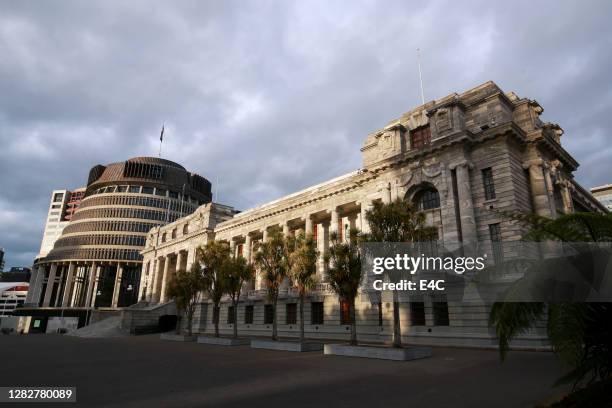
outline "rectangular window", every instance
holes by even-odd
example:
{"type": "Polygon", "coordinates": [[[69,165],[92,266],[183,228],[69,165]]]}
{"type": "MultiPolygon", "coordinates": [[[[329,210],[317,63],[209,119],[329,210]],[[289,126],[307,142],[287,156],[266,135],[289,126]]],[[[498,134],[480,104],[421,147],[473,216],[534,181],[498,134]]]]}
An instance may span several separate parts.
{"type": "Polygon", "coordinates": [[[264,307],[264,324],[273,324],[274,318],[273,307],[274,306],[270,304],[266,304],[264,307]]]}
{"type": "Polygon", "coordinates": [[[165,198],[167,191],[165,189],[157,188],[156,187],[155,194],[155,195],[162,196],[164,196],[165,198]]]}
{"type": "Polygon", "coordinates": [[[292,325],[297,323],[297,304],[295,303],[290,303],[286,304],[286,324],[288,324],[292,325]]]}
{"type": "Polygon", "coordinates": [[[503,246],[501,234],[501,230],[500,223],[489,224],[489,230],[492,247],[493,254],[495,263],[503,263],[503,246]]]}
{"type": "Polygon", "coordinates": [[[313,238],[313,239],[316,244],[318,237],[318,226],[319,225],[315,224],[313,226],[313,232],[312,230],[313,238]]]}
{"type": "Polygon", "coordinates": [[[254,308],[254,306],[252,305],[248,305],[246,306],[245,307],[245,314],[244,323],[247,324],[253,324],[254,308]]]}
{"type": "Polygon", "coordinates": [[[169,191],[169,197],[174,199],[178,199],[179,195],[179,193],[175,191],[169,191]]]}
{"type": "Polygon", "coordinates": [[[57,193],[54,195],[53,202],[60,202],[62,201],[64,196],[63,193],[57,193]]]}
{"type": "Polygon", "coordinates": [[[380,300],[377,304],[378,310],[378,326],[383,326],[383,306],[381,301],[380,300]]]}
{"type": "Polygon", "coordinates": [[[116,191],[119,192],[126,192],[127,190],[127,186],[118,186],[116,191]]]}
{"type": "Polygon", "coordinates": [[[142,191],[143,194],[153,194],[154,190],[153,187],[149,187],[143,186],[142,191]]]}
{"type": "Polygon", "coordinates": [[[485,200],[492,200],[496,198],[495,187],[494,185],[492,169],[490,168],[486,168],[481,170],[482,174],[483,184],[485,195],[485,200]]]}
{"type": "Polygon", "coordinates": [[[324,303],[322,302],[312,302],[311,305],[311,324],[316,325],[320,325],[324,324],[324,303]]]}
{"type": "Polygon", "coordinates": [[[411,326],[424,326],[426,322],[425,319],[425,309],[424,302],[410,302],[410,310],[411,326]]]}
{"type": "Polygon", "coordinates": [[[233,324],[235,320],[234,317],[234,306],[229,306],[228,309],[227,324],[233,324]]]}
{"type": "Polygon", "coordinates": [[[129,186],[129,193],[139,193],[140,191],[140,186],[129,186]]]}
{"type": "Polygon", "coordinates": [[[429,125],[425,125],[410,131],[410,139],[411,149],[419,149],[424,147],[430,144],[431,140],[431,133],[429,125]]]}
{"type": "Polygon", "coordinates": [[[434,325],[439,326],[449,326],[449,322],[448,303],[446,302],[432,302],[433,311],[434,325]]]}
{"type": "Polygon", "coordinates": [[[343,325],[347,325],[351,324],[350,311],[350,303],[344,300],[340,300],[340,323],[343,325]]]}

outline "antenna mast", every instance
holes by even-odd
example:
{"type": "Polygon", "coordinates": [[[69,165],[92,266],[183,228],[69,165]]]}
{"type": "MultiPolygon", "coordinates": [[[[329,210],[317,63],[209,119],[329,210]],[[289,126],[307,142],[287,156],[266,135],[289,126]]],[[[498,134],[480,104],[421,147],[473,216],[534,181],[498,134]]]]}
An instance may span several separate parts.
{"type": "Polygon", "coordinates": [[[420,56],[420,48],[417,48],[416,51],[417,55],[417,59],[419,76],[420,85],[421,95],[422,104],[424,105],[425,103],[423,85],[422,76],[420,56]]]}

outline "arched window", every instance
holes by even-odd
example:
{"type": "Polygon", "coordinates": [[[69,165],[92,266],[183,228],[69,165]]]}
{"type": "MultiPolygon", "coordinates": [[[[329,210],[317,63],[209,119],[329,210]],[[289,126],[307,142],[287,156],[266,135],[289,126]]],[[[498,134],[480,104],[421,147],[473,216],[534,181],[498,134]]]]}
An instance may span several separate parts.
{"type": "Polygon", "coordinates": [[[438,192],[435,188],[431,187],[421,191],[415,195],[414,201],[418,207],[421,211],[439,208],[440,206],[440,197],[438,192]]]}

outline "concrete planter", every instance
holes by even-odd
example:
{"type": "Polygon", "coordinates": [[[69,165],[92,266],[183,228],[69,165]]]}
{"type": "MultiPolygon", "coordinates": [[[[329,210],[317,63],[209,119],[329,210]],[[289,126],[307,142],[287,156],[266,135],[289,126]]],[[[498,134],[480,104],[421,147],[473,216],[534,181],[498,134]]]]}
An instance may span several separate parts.
{"type": "Polygon", "coordinates": [[[406,361],[430,357],[433,353],[429,347],[418,347],[400,348],[369,346],[354,346],[343,344],[324,344],[324,355],[336,355],[354,357],[381,359],[400,361],[406,361]]]}
{"type": "Polygon", "coordinates": [[[323,343],[303,343],[292,341],[283,341],[261,340],[251,340],[251,348],[265,349],[281,351],[304,352],[319,351],[323,350],[323,343]]]}
{"type": "Polygon", "coordinates": [[[161,340],[172,341],[187,342],[191,342],[196,341],[197,337],[198,336],[192,336],[186,335],[180,334],[182,335],[178,335],[174,333],[163,333],[159,336],[161,340]]]}
{"type": "Polygon", "coordinates": [[[214,337],[209,336],[198,336],[197,343],[213,345],[230,346],[234,346],[247,345],[251,342],[249,339],[241,338],[214,337]]]}

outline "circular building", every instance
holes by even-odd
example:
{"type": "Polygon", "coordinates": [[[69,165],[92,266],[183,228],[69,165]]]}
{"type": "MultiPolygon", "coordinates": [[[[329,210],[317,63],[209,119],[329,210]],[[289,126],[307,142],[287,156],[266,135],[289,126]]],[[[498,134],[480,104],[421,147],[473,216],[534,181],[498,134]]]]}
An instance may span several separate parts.
{"type": "Polygon", "coordinates": [[[210,182],[197,174],[191,173],[177,163],[159,158],[149,157],[136,157],[123,162],[95,166],[90,170],[84,197],[68,224],[46,257],[38,260],[32,282],[35,282],[35,289],[29,302],[33,306],[70,308],[107,307],[112,308],[125,307],[137,302],[142,260],[140,252],[144,247],[147,233],[151,228],[166,224],[191,213],[200,205],[210,202],[212,198],[210,182]]]}

